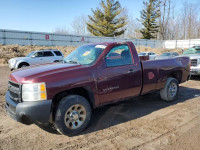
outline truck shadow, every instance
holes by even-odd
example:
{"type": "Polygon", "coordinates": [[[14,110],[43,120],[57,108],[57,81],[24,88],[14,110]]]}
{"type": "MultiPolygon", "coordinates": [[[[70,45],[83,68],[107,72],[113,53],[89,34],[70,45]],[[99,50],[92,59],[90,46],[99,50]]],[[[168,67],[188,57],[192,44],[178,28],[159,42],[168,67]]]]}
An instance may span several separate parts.
{"type": "Polygon", "coordinates": [[[190,80],[195,80],[200,81],[200,76],[191,76],[190,80]]]}
{"type": "Polygon", "coordinates": [[[180,87],[178,100],[177,100],[173,102],[168,102],[162,101],[158,92],[141,96],[136,98],[131,99],[121,102],[104,106],[93,111],[93,114],[90,125],[83,133],[80,134],[85,134],[97,131],[108,128],[112,126],[126,122],[132,120],[142,117],[160,109],[186,101],[196,97],[200,97],[200,90],[198,89],[191,88],[185,87],[180,87]]]}
{"type": "MultiPolygon", "coordinates": [[[[196,97],[200,97],[200,89],[197,89],[185,87],[180,86],[178,100],[172,102],[168,102],[162,101],[160,97],[159,92],[156,92],[149,94],[144,95],[139,97],[126,100],[122,102],[115,103],[104,106],[101,107],[94,110],[93,109],[93,113],[89,127],[81,133],[79,134],[82,135],[87,134],[93,132],[105,129],[113,126],[119,124],[132,120],[145,116],[153,112],[176,104],[179,103],[189,100],[196,97]]],[[[44,130],[53,134],[59,134],[56,130],[48,126],[47,126],[37,125],[44,130]]]]}

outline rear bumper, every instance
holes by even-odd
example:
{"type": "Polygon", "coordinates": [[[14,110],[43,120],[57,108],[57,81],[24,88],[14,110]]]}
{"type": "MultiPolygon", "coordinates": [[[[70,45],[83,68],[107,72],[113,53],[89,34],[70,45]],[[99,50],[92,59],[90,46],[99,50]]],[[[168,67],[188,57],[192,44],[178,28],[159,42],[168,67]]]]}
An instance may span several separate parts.
{"type": "Polygon", "coordinates": [[[52,100],[48,100],[35,102],[21,102],[19,103],[10,99],[9,92],[7,92],[6,95],[6,102],[5,107],[7,114],[9,114],[10,117],[19,122],[26,124],[30,124],[36,122],[44,123],[48,123],[50,119],[51,112],[51,108],[52,100]]]}

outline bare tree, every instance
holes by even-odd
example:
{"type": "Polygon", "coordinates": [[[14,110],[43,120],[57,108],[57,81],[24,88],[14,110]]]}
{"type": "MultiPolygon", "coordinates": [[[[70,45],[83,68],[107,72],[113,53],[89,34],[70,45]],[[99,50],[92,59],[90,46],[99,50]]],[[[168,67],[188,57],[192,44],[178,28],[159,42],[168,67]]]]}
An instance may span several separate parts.
{"type": "Polygon", "coordinates": [[[187,3],[188,2],[183,3],[183,7],[178,11],[180,12],[175,12],[174,6],[172,1],[170,0],[161,0],[162,3],[161,8],[160,28],[159,35],[160,38],[158,39],[167,40],[187,39],[191,39],[200,38],[200,13],[198,10],[198,6],[197,4],[187,3]]]}
{"type": "Polygon", "coordinates": [[[127,29],[125,33],[125,38],[133,38],[138,39],[142,38],[142,35],[140,31],[141,29],[141,23],[137,20],[132,18],[134,17],[130,16],[129,16],[128,20],[127,29]]]}
{"type": "Polygon", "coordinates": [[[160,0],[160,10],[161,14],[159,18],[159,39],[164,40],[168,39],[167,38],[167,35],[169,22],[171,15],[171,8],[172,10],[171,6],[172,8],[171,4],[171,0],[160,0]]]}
{"type": "Polygon", "coordinates": [[[175,40],[180,38],[180,34],[182,31],[182,25],[180,21],[180,16],[175,10],[175,5],[172,3],[171,2],[170,16],[168,20],[168,24],[166,28],[167,28],[166,32],[166,36],[165,40],[175,40]]]}
{"type": "Polygon", "coordinates": [[[198,17],[199,14],[198,5],[197,5],[190,3],[184,2],[183,4],[183,8],[181,10],[181,20],[183,29],[183,33],[181,38],[183,39],[187,39],[196,38],[198,37],[198,28],[199,24],[198,17]]]}
{"type": "Polygon", "coordinates": [[[181,24],[179,20],[179,19],[178,15],[177,17],[170,19],[169,22],[167,29],[167,33],[166,40],[175,40],[180,39],[180,33],[182,32],[182,28],[181,24]]]}
{"type": "MultiPolygon", "coordinates": [[[[123,31],[124,29],[124,33],[120,35],[119,35],[116,37],[123,38],[127,38],[127,34],[126,36],[128,25],[128,19],[129,21],[128,14],[128,10],[125,6],[123,9],[122,7],[121,14],[120,12],[119,17],[126,18],[127,20],[126,19],[127,23],[127,24],[121,28],[123,31]]],[[[116,31],[120,31],[120,28],[119,30],[116,31]]]]}
{"type": "Polygon", "coordinates": [[[197,38],[200,38],[200,18],[199,18],[197,30],[197,38]]]}
{"type": "Polygon", "coordinates": [[[53,33],[62,34],[69,34],[68,29],[67,31],[66,27],[62,26],[64,27],[56,27],[56,28],[53,32],[53,33]]]}
{"type": "Polygon", "coordinates": [[[87,26],[86,21],[87,23],[88,19],[86,16],[82,15],[83,16],[80,16],[74,19],[71,25],[71,26],[73,30],[73,32],[72,30],[73,34],[82,35],[88,35],[87,26]]]}

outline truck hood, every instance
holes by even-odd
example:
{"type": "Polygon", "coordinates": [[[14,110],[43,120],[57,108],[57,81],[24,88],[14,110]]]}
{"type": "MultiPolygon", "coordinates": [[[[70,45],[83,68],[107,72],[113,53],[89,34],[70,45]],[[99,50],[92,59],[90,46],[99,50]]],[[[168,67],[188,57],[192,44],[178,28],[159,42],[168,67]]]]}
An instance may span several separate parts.
{"type": "Polygon", "coordinates": [[[20,69],[19,69],[15,71],[10,74],[9,79],[10,80],[17,83],[34,83],[35,81],[35,79],[48,77],[48,75],[56,74],[56,73],[68,71],[85,67],[86,66],[84,66],[77,64],[59,63],[53,63],[49,64],[43,65],[38,65],[24,68],[20,69]]]}
{"type": "Polygon", "coordinates": [[[190,54],[186,55],[180,55],[182,56],[186,56],[190,58],[191,59],[200,59],[200,54],[190,54]]]}
{"type": "Polygon", "coordinates": [[[29,57],[15,57],[17,58],[12,58],[9,60],[15,60],[19,61],[20,60],[25,60],[31,58],[29,57]]]}

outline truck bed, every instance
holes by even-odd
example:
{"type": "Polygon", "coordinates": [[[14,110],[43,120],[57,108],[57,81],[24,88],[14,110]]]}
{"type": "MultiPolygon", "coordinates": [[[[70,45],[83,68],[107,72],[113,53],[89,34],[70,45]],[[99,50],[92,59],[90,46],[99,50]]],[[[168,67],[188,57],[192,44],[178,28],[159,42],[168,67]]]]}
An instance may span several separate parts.
{"type": "Polygon", "coordinates": [[[157,90],[163,88],[165,84],[168,77],[175,77],[178,79],[179,83],[185,82],[188,78],[187,73],[184,72],[189,72],[190,68],[188,61],[190,61],[188,57],[176,57],[174,58],[158,60],[140,61],[142,67],[143,75],[143,82],[142,86],[141,95],[147,93],[151,91],[157,90]]]}

